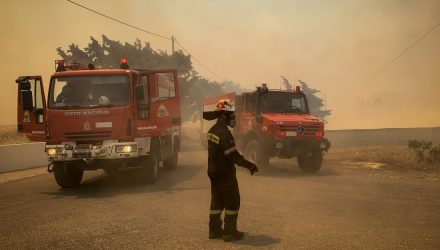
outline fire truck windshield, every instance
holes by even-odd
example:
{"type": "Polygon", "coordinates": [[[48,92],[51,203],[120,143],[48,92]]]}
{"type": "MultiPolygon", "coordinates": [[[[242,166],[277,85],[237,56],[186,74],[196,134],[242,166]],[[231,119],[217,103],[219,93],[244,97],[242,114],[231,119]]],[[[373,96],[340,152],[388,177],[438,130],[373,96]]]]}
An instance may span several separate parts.
{"type": "Polygon", "coordinates": [[[84,75],[82,76],[69,76],[52,78],[49,93],[49,108],[54,109],[86,108],[103,107],[125,106],[129,103],[130,95],[128,79],[127,75],[84,75]]]}
{"type": "Polygon", "coordinates": [[[306,101],[304,95],[296,93],[290,92],[279,92],[271,91],[266,94],[264,104],[264,112],[267,113],[308,113],[308,108],[306,105],[306,101]]]}

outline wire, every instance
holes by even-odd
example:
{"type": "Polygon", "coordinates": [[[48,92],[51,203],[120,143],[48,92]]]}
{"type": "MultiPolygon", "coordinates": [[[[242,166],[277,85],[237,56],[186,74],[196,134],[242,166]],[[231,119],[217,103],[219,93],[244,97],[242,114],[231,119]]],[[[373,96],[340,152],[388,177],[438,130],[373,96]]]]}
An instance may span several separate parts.
{"type": "Polygon", "coordinates": [[[189,55],[197,62],[215,76],[220,79],[226,81],[226,79],[220,76],[213,71],[207,66],[199,60],[183,46],[180,42],[175,39],[176,44],[178,45],[189,55]]]}
{"type": "Polygon", "coordinates": [[[366,81],[371,79],[383,71],[396,61],[401,57],[406,54],[406,53],[420,42],[436,29],[440,24],[440,22],[439,22],[436,24],[427,32],[414,42],[402,52],[391,60],[391,61],[375,72],[366,78],[366,81]]]}
{"type": "MultiPolygon", "coordinates": [[[[172,40],[171,38],[160,35],[141,28],[135,26],[122,21],[92,9],[78,3],[71,0],[65,0],[67,1],[82,8],[99,15],[119,23],[124,25],[135,29],[161,38],[168,40],[172,40]]],[[[220,76],[213,71],[207,66],[199,60],[191,53],[179,42],[174,38],[174,41],[189,55],[197,62],[215,76],[220,79],[226,81],[226,79],[220,76]]]]}
{"type": "Polygon", "coordinates": [[[163,36],[159,34],[155,33],[149,31],[135,26],[122,21],[97,11],[89,8],[73,1],[69,0],[66,0],[71,3],[87,10],[94,13],[109,19],[115,21],[119,23],[135,29],[152,35],[168,40],[171,40],[171,38],[163,36]]]}

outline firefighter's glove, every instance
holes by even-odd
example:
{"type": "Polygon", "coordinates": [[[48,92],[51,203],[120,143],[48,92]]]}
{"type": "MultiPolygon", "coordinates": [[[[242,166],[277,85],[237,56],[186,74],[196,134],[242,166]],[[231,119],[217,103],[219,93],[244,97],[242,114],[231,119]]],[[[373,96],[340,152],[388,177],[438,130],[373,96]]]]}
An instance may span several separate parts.
{"type": "Polygon", "coordinates": [[[257,171],[258,173],[258,168],[255,164],[250,162],[248,167],[248,171],[249,170],[251,175],[254,175],[257,171]]]}

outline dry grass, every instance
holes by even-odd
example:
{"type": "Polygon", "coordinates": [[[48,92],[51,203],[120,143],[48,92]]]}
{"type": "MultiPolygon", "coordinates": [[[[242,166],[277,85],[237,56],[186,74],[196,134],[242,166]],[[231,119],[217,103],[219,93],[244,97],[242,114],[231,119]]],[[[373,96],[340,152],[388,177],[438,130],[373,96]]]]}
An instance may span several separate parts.
{"type": "Polygon", "coordinates": [[[399,146],[371,146],[330,149],[325,159],[363,163],[377,163],[386,168],[394,168],[406,170],[412,169],[421,170],[440,170],[440,166],[424,163],[417,163],[416,154],[405,145],[399,146]]]}
{"type": "Polygon", "coordinates": [[[18,133],[15,126],[0,126],[0,145],[15,144],[27,143],[30,142],[27,137],[22,134],[18,133]]]}

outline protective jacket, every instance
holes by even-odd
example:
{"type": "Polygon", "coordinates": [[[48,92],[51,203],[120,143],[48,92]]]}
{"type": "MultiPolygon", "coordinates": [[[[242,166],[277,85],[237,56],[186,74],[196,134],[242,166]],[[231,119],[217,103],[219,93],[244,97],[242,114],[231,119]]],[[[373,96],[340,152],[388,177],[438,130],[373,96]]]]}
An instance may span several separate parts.
{"type": "Polygon", "coordinates": [[[208,132],[208,169],[208,176],[212,178],[220,179],[230,177],[235,177],[236,173],[235,164],[250,169],[254,164],[248,161],[237,151],[234,139],[226,124],[218,121],[208,132]]]}

